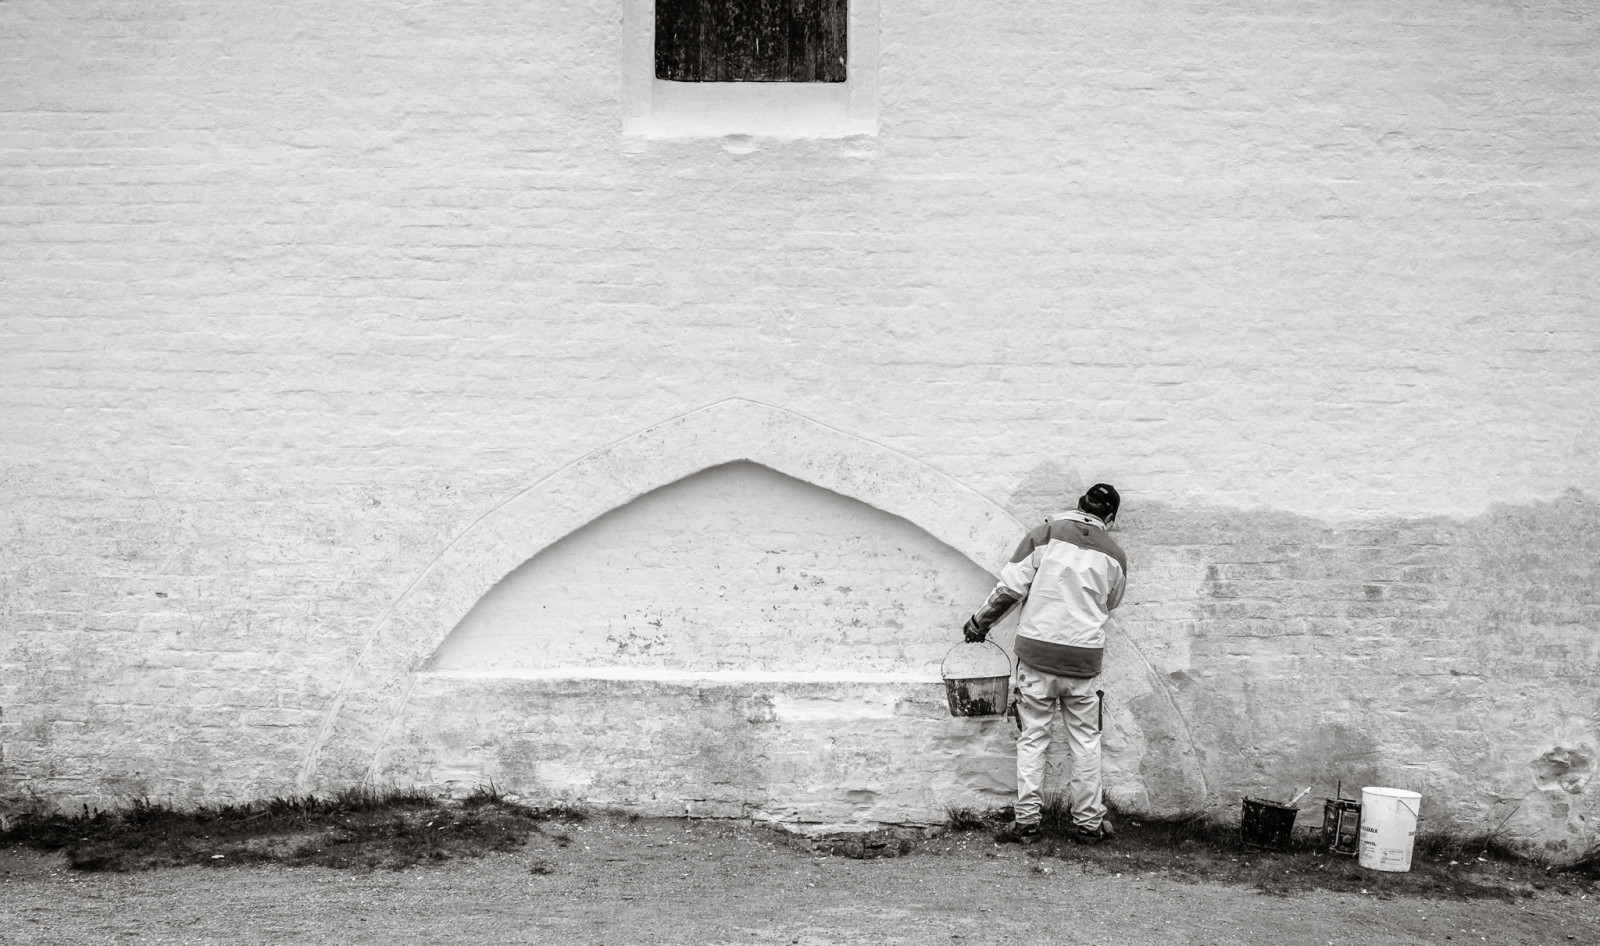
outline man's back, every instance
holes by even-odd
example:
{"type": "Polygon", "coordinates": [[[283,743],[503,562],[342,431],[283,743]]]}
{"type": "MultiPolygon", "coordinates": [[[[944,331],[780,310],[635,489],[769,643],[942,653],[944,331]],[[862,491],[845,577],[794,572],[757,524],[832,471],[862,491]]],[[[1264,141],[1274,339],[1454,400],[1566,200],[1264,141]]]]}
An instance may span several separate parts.
{"type": "Polygon", "coordinates": [[[1096,517],[1076,510],[1049,521],[1029,533],[1002,574],[1002,582],[1026,594],[1017,633],[1016,651],[1019,659],[1042,670],[1069,676],[1093,676],[1099,674],[1105,639],[1103,629],[1110,612],[1121,603],[1126,577],[1126,555],[1096,517]]]}

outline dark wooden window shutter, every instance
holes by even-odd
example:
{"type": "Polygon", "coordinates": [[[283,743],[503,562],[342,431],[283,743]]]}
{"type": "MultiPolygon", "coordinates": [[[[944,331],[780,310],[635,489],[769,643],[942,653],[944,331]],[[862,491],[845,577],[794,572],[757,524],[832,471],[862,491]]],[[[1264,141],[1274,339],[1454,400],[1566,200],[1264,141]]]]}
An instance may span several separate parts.
{"type": "Polygon", "coordinates": [[[655,67],[657,79],[691,82],[842,82],[846,80],[847,0],[655,0],[655,67]]]}

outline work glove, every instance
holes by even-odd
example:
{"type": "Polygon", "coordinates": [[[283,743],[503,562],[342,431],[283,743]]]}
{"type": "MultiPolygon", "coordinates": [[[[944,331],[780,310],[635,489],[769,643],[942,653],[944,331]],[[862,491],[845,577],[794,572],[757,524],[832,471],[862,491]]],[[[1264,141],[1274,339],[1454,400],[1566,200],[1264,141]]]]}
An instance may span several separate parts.
{"type": "Polygon", "coordinates": [[[985,640],[988,632],[978,626],[975,616],[969,618],[963,627],[963,634],[966,642],[971,643],[979,643],[985,640]]]}

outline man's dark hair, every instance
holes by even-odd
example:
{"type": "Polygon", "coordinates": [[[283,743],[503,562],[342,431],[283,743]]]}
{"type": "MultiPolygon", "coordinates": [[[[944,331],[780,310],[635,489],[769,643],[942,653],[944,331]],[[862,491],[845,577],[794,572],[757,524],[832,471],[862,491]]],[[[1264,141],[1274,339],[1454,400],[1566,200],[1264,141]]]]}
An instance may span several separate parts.
{"type": "Polygon", "coordinates": [[[1089,488],[1078,501],[1079,510],[1107,521],[1115,516],[1120,506],[1120,495],[1111,484],[1099,483],[1089,488]]]}

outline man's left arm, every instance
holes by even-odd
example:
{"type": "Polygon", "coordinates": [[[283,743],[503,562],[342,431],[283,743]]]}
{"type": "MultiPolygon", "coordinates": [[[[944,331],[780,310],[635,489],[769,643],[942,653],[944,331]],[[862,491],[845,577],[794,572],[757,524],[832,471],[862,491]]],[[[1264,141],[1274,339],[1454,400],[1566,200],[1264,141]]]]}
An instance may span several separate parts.
{"type": "Polygon", "coordinates": [[[1122,601],[1126,585],[1126,571],[1119,571],[1106,603],[1106,608],[1108,612],[1116,609],[1122,601]]]}

